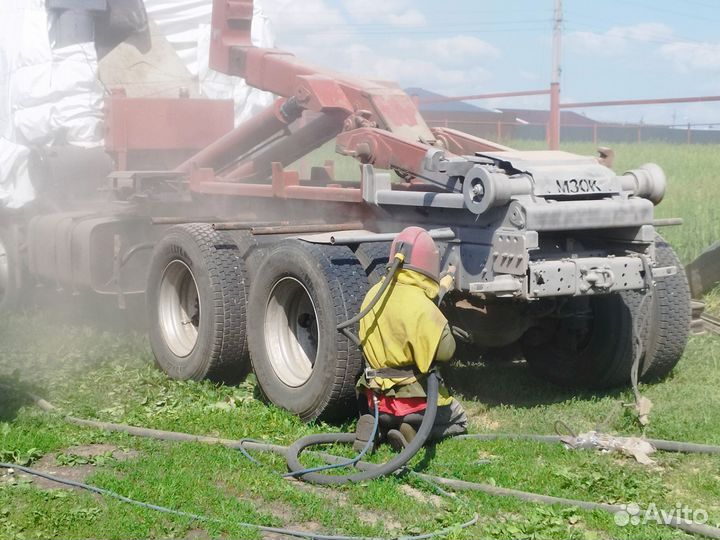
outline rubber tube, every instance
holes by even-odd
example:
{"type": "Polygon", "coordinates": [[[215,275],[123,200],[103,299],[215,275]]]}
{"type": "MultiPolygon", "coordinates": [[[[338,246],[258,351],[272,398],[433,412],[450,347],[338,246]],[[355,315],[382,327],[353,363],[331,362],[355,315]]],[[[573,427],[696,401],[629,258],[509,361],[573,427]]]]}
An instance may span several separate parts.
{"type": "MultiPolygon", "coordinates": [[[[427,378],[427,406],[423,420],[415,437],[398,455],[391,460],[375,468],[347,475],[326,475],[319,473],[309,473],[301,474],[297,477],[304,481],[322,485],[339,485],[348,483],[365,481],[391,474],[403,467],[414,457],[426,442],[434,425],[438,406],[439,380],[435,371],[431,371],[427,378]]],[[[352,443],[355,439],[355,434],[327,434],[311,435],[300,439],[289,447],[286,454],[287,463],[291,472],[302,472],[304,468],[299,459],[300,454],[308,447],[320,444],[345,443],[352,443]]]]}
{"type": "MultiPolygon", "coordinates": [[[[128,504],[172,515],[189,518],[193,520],[224,524],[227,521],[219,519],[177,510],[133,499],[109,490],[88,484],[56,476],[31,468],[14,464],[0,463],[0,468],[18,470],[27,474],[43,478],[56,483],[73,487],[116,499],[128,504]]],[[[252,523],[238,522],[237,525],[279,535],[312,540],[373,540],[367,537],[328,535],[277,527],[270,527],[252,523]]],[[[457,528],[464,529],[476,524],[480,517],[476,514],[472,519],[456,526],[446,528],[429,533],[404,537],[407,540],[423,540],[438,537],[443,537],[457,528]]]]}
{"type": "MultiPolygon", "coordinates": [[[[362,449],[354,458],[335,464],[308,468],[304,470],[287,473],[282,476],[289,477],[294,477],[310,473],[319,472],[323,472],[329,470],[353,466],[357,463],[362,460],[366,453],[372,449],[379,427],[379,404],[377,398],[374,398],[374,402],[373,427],[371,436],[362,449]]],[[[245,454],[248,458],[254,461],[252,457],[241,446],[240,451],[245,454]]]]}
{"type": "MultiPolygon", "coordinates": [[[[137,436],[171,441],[190,442],[197,442],[213,444],[220,444],[232,448],[239,448],[244,442],[233,440],[145,428],[78,418],[67,415],[62,415],[66,420],[77,425],[96,428],[108,431],[122,432],[137,436]]],[[[658,450],[683,453],[720,454],[720,446],[706,444],[658,439],[641,439],[653,445],[658,450]]],[[[506,439],[511,440],[527,440],[548,443],[562,443],[561,436],[551,435],[500,433],[491,434],[466,434],[453,437],[461,440],[465,439],[487,441],[506,439]]],[[[24,392],[32,399],[39,408],[45,411],[60,414],[60,410],[45,400],[28,392],[24,392]]],[[[268,448],[272,447],[277,450],[284,448],[276,445],[264,445],[268,448]]],[[[13,390],[10,386],[0,385],[0,387],[13,390]]]]}
{"type": "MultiPolygon", "coordinates": [[[[460,491],[479,491],[492,496],[512,497],[527,502],[551,505],[559,504],[564,506],[577,507],[589,511],[600,510],[613,514],[626,509],[622,505],[595,502],[547,495],[496,486],[491,484],[466,481],[442,477],[411,471],[412,474],[428,482],[448,487],[460,491]]],[[[720,540],[720,528],[702,524],[687,522],[677,518],[672,518],[669,522],[663,523],[669,527],[679,529],[689,533],[720,540]]],[[[357,467],[367,471],[370,471],[379,466],[366,462],[358,462],[357,467]]],[[[341,458],[325,453],[320,453],[321,457],[331,464],[341,458]]]]}
{"type": "MultiPolygon", "coordinates": [[[[77,418],[65,415],[65,420],[79,425],[98,428],[110,431],[124,432],[137,436],[172,441],[199,442],[209,444],[220,444],[230,448],[245,448],[253,450],[271,452],[286,456],[290,449],[280,445],[193,435],[185,433],[157,430],[126,425],[101,422],[77,418]]],[[[474,490],[497,496],[513,497],[525,501],[546,504],[562,504],[591,510],[597,509],[613,513],[622,508],[613,505],[556,497],[495,486],[488,484],[470,482],[413,472],[422,479],[459,490],[474,490]]],[[[691,453],[720,453],[720,446],[650,439],[648,441],[658,444],[656,447],[664,450],[691,453]]],[[[533,440],[541,442],[560,442],[560,436],[523,434],[485,434],[481,435],[463,435],[456,438],[483,440],[514,439],[533,440]]],[[[706,525],[682,522],[677,520],[666,525],[688,532],[720,540],[720,529],[706,525]]],[[[58,409],[48,402],[32,394],[28,394],[43,411],[57,413],[58,409]]],[[[371,472],[382,466],[361,461],[355,465],[359,470],[371,472]]],[[[323,452],[315,452],[331,464],[343,459],[323,452]]],[[[428,409],[436,408],[437,400],[428,404],[428,409]]],[[[429,380],[428,392],[432,389],[429,380]]],[[[0,387],[11,388],[1,384],[0,387]]]]}
{"type": "MultiPolygon", "coordinates": [[[[642,438],[641,440],[647,442],[658,450],[672,452],[689,453],[712,454],[720,454],[720,446],[686,442],[672,441],[660,439],[642,438]]],[[[454,438],[458,439],[488,441],[501,440],[526,440],[547,443],[559,443],[564,442],[560,436],[553,435],[518,434],[499,433],[495,434],[472,434],[460,435],[454,438]]]]}

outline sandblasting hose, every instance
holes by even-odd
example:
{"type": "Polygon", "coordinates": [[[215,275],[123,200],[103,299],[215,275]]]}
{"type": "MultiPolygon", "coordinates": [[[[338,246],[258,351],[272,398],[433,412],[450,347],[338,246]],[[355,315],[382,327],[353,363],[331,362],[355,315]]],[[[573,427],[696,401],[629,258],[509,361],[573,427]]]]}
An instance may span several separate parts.
{"type": "Polygon", "coordinates": [[[404,262],[404,254],[396,254],[392,264],[387,271],[385,279],[375,295],[366,307],[353,317],[337,326],[337,330],[342,333],[358,347],[361,347],[361,342],[358,336],[351,331],[350,327],[357,323],[362,319],[375,307],[394,280],[395,275],[404,262]]]}
{"type": "Polygon", "coordinates": [[[338,485],[353,482],[360,482],[370,480],[394,473],[405,466],[418,452],[426,442],[434,425],[438,406],[439,380],[435,371],[431,371],[427,377],[427,407],[421,424],[415,437],[400,453],[391,460],[374,468],[347,475],[328,475],[316,472],[301,473],[306,468],[300,463],[299,456],[307,447],[323,444],[334,444],[339,443],[352,444],[355,440],[355,434],[349,433],[327,434],[320,434],[303,437],[289,447],[286,454],[287,463],[291,472],[298,472],[298,478],[304,481],[322,485],[338,485]]]}

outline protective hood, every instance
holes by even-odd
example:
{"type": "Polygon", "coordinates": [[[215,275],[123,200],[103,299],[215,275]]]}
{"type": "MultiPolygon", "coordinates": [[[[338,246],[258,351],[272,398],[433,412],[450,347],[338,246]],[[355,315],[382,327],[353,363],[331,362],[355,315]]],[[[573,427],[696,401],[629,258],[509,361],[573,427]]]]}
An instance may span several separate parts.
{"type": "Polygon", "coordinates": [[[399,284],[415,286],[423,290],[428,299],[433,300],[439,295],[439,283],[427,275],[412,270],[400,269],[396,276],[396,280],[399,284]]]}
{"type": "MultiPolygon", "coordinates": [[[[439,285],[433,279],[412,270],[401,270],[395,275],[394,280],[377,303],[360,322],[360,337],[364,354],[368,364],[375,369],[387,367],[397,368],[412,367],[420,373],[428,373],[435,356],[447,320],[432,299],[438,295],[439,285]]],[[[377,377],[374,383],[385,392],[397,385],[404,386],[409,381],[377,377]]],[[[363,304],[363,310],[376,295],[382,284],[377,284],[368,293],[363,304]]]]}

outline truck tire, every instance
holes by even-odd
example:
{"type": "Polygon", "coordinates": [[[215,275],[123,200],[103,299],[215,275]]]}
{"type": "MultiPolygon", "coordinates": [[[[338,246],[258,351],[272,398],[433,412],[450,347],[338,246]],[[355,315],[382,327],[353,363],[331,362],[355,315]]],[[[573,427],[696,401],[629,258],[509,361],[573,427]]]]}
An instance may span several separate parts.
{"type": "Polygon", "coordinates": [[[547,326],[531,329],[521,341],[523,354],[531,370],[536,376],[561,386],[570,387],[603,388],[631,382],[629,376],[633,358],[633,319],[631,310],[619,293],[583,298],[570,298],[565,305],[565,316],[550,320],[547,326]]]}
{"type": "Polygon", "coordinates": [[[370,242],[360,244],[355,252],[356,257],[365,270],[367,276],[371,286],[377,283],[387,274],[387,267],[391,245],[391,242],[370,242]]]}
{"type": "Polygon", "coordinates": [[[21,306],[23,297],[22,276],[18,276],[18,268],[20,268],[18,241],[16,231],[9,227],[0,227],[0,313],[8,313],[17,310],[21,306]]]}
{"type": "Polygon", "coordinates": [[[659,236],[656,241],[656,265],[661,267],[666,266],[674,266],[678,269],[676,274],[656,280],[652,296],[645,305],[641,305],[642,295],[634,292],[623,293],[632,311],[635,318],[642,317],[645,322],[641,331],[641,337],[643,341],[644,353],[640,374],[641,380],[647,382],[659,380],[668,375],[677,364],[682,356],[689,338],[692,315],[691,310],[691,293],[686,273],[681,262],[672,247],[659,236]]]}
{"type": "Polygon", "coordinates": [[[228,235],[215,231],[209,224],[190,224],[171,227],[155,247],[149,271],[147,297],[150,342],[158,367],[173,379],[196,380],[209,379],[216,382],[236,382],[248,368],[248,350],[246,332],[246,290],[248,285],[243,260],[237,246],[228,235]]]}
{"type": "Polygon", "coordinates": [[[667,376],[681,358],[689,336],[691,315],[689,286],[684,270],[673,250],[661,237],[656,240],[656,266],[676,266],[678,271],[676,275],[657,279],[648,297],[643,293],[631,291],[595,297],[570,299],[568,303],[574,303],[577,307],[588,306],[585,315],[579,309],[574,316],[569,316],[559,320],[553,332],[545,332],[547,341],[534,341],[532,330],[522,341],[523,353],[531,369],[540,377],[560,385],[600,388],[628,385],[636,352],[634,333],[635,326],[640,320],[640,338],[643,350],[640,367],[640,380],[647,382],[667,376]],[[586,329],[578,329],[583,324],[587,325],[586,329]]]}
{"type": "Polygon", "coordinates": [[[362,353],[346,336],[338,332],[336,327],[356,314],[368,289],[367,279],[362,266],[349,248],[340,246],[320,246],[290,239],[280,243],[268,253],[250,289],[248,331],[252,367],[262,394],[268,401],[297,415],[305,421],[317,419],[332,420],[344,418],[355,411],[355,384],[363,365],[362,353]]]}
{"type": "Polygon", "coordinates": [[[248,232],[244,231],[232,235],[232,237],[244,262],[244,268],[246,275],[246,289],[249,295],[249,284],[255,277],[264,257],[266,249],[259,244],[255,236],[248,232]]]}

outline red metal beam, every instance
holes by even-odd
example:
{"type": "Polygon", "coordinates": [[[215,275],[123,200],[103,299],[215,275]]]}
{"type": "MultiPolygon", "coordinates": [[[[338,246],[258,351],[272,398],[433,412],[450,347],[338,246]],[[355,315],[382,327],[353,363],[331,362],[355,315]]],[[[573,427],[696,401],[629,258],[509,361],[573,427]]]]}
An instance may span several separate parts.
{"type": "MultiPolygon", "coordinates": [[[[201,168],[219,168],[236,156],[248,151],[257,145],[267,140],[287,127],[287,122],[283,117],[280,111],[285,100],[281,98],[276,102],[209,145],[180,165],[175,170],[179,172],[189,173],[194,167],[201,168]]],[[[234,112],[231,106],[228,116],[230,123],[233,123],[234,112]]],[[[206,119],[197,118],[197,126],[202,126],[206,119]]],[[[191,134],[194,129],[190,128],[191,134]]]]}
{"type": "Polygon", "coordinates": [[[550,93],[550,116],[547,136],[549,148],[551,150],[559,150],[560,144],[561,121],[560,108],[561,110],[560,97],[560,84],[556,82],[551,84],[550,93]]]}
{"type": "Polygon", "coordinates": [[[543,95],[550,95],[550,89],[544,89],[542,90],[517,91],[515,92],[503,92],[484,94],[450,97],[432,98],[418,100],[420,104],[444,103],[450,102],[478,100],[496,98],[543,95]]]}
{"type": "Polygon", "coordinates": [[[498,143],[470,135],[466,133],[445,127],[432,128],[433,133],[442,143],[442,147],[453,154],[460,155],[464,155],[473,154],[477,152],[486,152],[509,151],[512,149],[498,143]]]}
{"type": "Polygon", "coordinates": [[[720,101],[720,96],[700,96],[696,97],[665,98],[653,99],[622,100],[612,101],[579,102],[573,103],[561,103],[559,108],[575,108],[598,107],[637,105],[667,104],[674,103],[686,103],[709,102],[720,101]]]}

